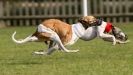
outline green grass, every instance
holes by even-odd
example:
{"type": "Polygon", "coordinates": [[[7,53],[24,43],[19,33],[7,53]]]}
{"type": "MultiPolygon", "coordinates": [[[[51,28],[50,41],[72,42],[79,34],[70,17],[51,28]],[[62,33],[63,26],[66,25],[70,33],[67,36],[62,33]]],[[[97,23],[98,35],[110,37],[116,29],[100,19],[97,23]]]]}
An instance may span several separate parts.
{"type": "Polygon", "coordinates": [[[19,45],[14,43],[11,39],[11,34],[16,30],[18,34],[17,33],[16,38],[23,38],[27,36],[35,31],[35,27],[14,27],[4,28],[0,29],[0,75],[133,75],[133,41],[132,43],[133,38],[133,34],[132,29],[133,31],[133,25],[131,24],[128,24],[119,26],[121,29],[127,33],[131,42],[126,44],[118,44],[115,46],[110,45],[113,43],[109,42],[106,42],[98,38],[90,41],[84,41],[80,40],[75,44],[72,46],[68,48],[71,49],[80,49],[80,51],[76,53],[65,53],[58,51],[54,52],[53,54],[49,56],[45,56],[33,55],[32,53],[35,51],[39,50],[46,49],[46,45],[43,44],[45,43],[38,43],[32,42],[24,44],[19,45]]]}

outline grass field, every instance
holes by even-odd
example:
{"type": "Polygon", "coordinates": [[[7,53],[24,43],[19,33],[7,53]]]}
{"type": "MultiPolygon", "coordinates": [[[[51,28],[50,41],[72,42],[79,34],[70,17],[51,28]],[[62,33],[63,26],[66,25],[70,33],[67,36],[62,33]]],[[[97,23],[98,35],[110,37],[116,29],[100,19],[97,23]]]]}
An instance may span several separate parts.
{"type": "Polygon", "coordinates": [[[4,28],[0,29],[0,75],[133,75],[133,41],[132,43],[133,37],[133,24],[128,24],[119,26],[124,31],[127,33],[131,42],[126,44],[117,44],[116,46],[112,46],[110,42],[106,42],[98,38],[95,39],[91,41],[84,41],[80,40],[75,44],[72,46],[68,48],[71,49],[80,49],[80,51],[76,53],[65,53],[58,51],[54,52],[52,55],[48,56],[43,56],[33,55],[32,52],[39,50],[46,49],[46,45],[43,44],[45,43],[36,43],[32,42],[24,44],[19,45],[14,43],[11,39],[11,34],[16,30],[18,34],[17,33],[16,38],[23,38],[27,36],[35,31],[35,27],[12,27],[4,28]]]}

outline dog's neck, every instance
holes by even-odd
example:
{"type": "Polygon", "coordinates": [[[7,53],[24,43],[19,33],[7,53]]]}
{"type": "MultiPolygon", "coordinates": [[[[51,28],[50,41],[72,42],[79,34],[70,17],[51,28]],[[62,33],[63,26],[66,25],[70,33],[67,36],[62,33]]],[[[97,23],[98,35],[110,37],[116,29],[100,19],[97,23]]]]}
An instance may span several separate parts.
{"type": "Polygon", "coordinates": [[[85,31],[85,29],[81,23],[75,23],[77,24],[72,24],[72,29],[77,36],[79,37],[83,36],[83,35],[85,31]]]}
{"type": "Polygon", "coordinates": [[[78,39],[84,35],[85,31],[85,29],[81,23],[78,23],[70,25],[72,26],[72,37],[71,40],[65,45],[71,45],[75,43],[78,39]]]}

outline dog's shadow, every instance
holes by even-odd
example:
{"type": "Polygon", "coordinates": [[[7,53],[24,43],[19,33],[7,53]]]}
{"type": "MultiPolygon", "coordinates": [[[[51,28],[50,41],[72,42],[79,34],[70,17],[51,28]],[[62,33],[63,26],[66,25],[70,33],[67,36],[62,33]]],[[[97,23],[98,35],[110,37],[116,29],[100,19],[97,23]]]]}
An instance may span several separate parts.
{"type": "Polygon", "coordinates": [[[9,59],[11,58],[7,59],[0,59],[1,63],[1,64],[5,65],[3,64],[8,65],[39,65],[44,63],[44,62],[41,56],[30,56],[32,57],[22,58],[13,58],[9,59]]]}
{"type": "Polygon", "coordinates": [[[3,64],[8,65],[39,65],[44,63],[40,61],[34,61],[22,60],[17,60],[19,59],[14,60],[16,59],[12,60],[9,59],[4,62],[3,63],[3,64]],[[7,61],[9,62],[6,62],[7,61]]]}

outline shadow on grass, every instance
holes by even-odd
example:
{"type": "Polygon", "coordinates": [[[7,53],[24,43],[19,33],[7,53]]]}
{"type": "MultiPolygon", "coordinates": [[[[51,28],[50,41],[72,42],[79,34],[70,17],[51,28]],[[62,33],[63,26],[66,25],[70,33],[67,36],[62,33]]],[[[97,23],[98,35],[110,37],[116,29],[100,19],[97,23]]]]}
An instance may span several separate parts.
{"type": "Polygon", "coordinates": [[[16,59],[18,60],[14,59],[16,60],[10,59],[0,59],[0,61],[2,61],[0,64],[7,65],[38,65],[43,64],[43,61],[42,61],[38,60],[40,61],[36,60],[20,60],[16,59]]]}

